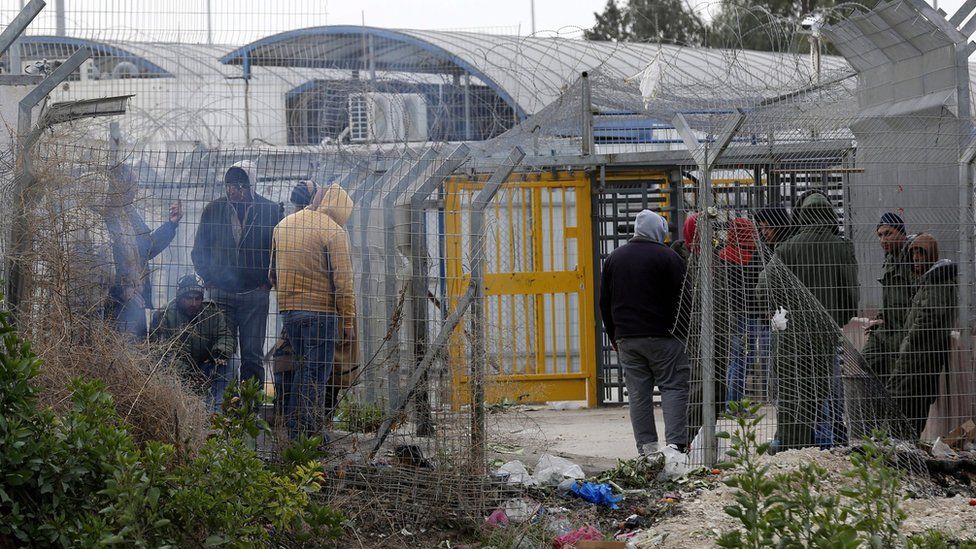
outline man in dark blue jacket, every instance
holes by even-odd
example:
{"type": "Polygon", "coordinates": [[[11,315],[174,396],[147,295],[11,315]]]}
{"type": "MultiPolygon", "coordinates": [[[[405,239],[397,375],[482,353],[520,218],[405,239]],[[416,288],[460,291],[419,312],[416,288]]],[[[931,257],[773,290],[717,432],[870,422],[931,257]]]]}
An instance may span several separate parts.
{"type": "Polygon", "coordinates": [[[647,454],[657,450],[658,438],[653,409],[653,392],[655,385],[660,389],[665,424],[667,444],[682,452],[686,451],[688,442],[686,411],[689,391],[690,365],[684,349],[685,327],[676,324],[686,266],[680,256],[663,243],[667,232],[667,222],[653,211],[644,210],[636,216],[634,237],[611,253],[604,263],[601,282],[600,308],[605,329],[616,351],[624,373],[629,399],[631,420],[639,454],[647,454]]]}
{"type": "Polygon", "coordinates": [[[281,219],[281,207],[258,194],[251,188],[258,183],[256,166],[253,162],[246,160],[235,164],[227,170],[224,180],[226,195],[211,202],[203,210],[190,257],[198,274],[203,280],[210,300],[218,305],[230,324],[231,330],[239,337],[241,358],[240,379],[244,380],[254,378],[264,383],[264,352],[271,285],[268,276],[271,259],[271,245],[274,228],[281,219]]]}

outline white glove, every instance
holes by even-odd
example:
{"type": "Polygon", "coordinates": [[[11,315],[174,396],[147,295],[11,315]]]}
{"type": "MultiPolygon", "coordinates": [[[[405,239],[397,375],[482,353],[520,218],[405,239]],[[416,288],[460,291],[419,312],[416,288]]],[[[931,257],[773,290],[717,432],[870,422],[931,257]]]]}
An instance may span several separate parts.
{"type": "Polygon", "coordinates": [[[771,320],[771,327],[773,331],[782,331],[786,330],[787,326],[787,320],[786,316],[789,312],[781,306],[773,316],[771,320]]]}

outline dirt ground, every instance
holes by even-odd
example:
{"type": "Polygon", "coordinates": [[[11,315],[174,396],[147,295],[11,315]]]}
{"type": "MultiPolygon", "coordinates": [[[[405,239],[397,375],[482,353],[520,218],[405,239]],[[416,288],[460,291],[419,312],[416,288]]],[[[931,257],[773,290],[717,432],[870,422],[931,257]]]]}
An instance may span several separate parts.
{"type": "MultiPolygon", "coordinates": [[[[436,525],[424,531],[362,532],[363,538],[349,541],[356,546],[479,547],[483,546],[552,547],[553,529],[561,526],[594,526],[608,536],[630,530],[633,547],[699,548],[715,546],[715,540],[723,532],[736,527],[738,522],[726,515],[723,508],[733,502],[733,491],[720,481],[730,473],[699,472],[690,478],[666,482],[655,481],[638,490],[627,490],[618,510],[597,506],[557,493],[554,488],[512,487],[512,492],[499,500],[523,500],[536,511],[533,519],[503,530],[486,528],[458,530],[436,525]],[[641,517],[637,528],[621,529],[621,525],[632,515],[641,517]]],[[[636,455],[627,407],[584,410],[565,402],[546,406],[516,406],[492,411],[487,422],[490,427],[488,453],[495,469],[504,462],[520,460],[531,472],[544,452],[563,457],[581,466],[587,477],[593,477],[636,455]]],[[[902,504],[908,515],[902,530],[907,535],[936,530],[946,532],[952,539],[976,539],[976,508],[969,505],[970,498],[976,495],[971,487],[945,490],[944,483],[941,488],[947,497],[908,499],[902,504]]],[[[797,469],[803,463],[814,460],[828,471],[827,486],[838,486],[849,481],[843,474],[851,469],[849,456],[842,451],[825,451],[809,448],[760,457],[773,474],[797,469]]],[[[663,418],[657,413],[657,429],[663,435],[663,418]]]]}
{"type": "MultiPolygon", "coordinates": [[[[733,502],[733,490],[721,484],[714,484],[711,488],[700,490],[683,500],[677,513],[645,529],[633,540],[635,547],[662,548],[687,548],[714,547],[716,538],[724,531],[734,528],[738,523],[726,514],[723,508],[733,502]]],[[[951,538],[963,540],[976,539],[976,507],[970,505],[970,494],[963,495],[957,494],[951,497],[929,497],[908,499],[901,505],[908,515],[901,530],[907,536],[937,529],[945,533],[951,538]]],[[[770,465],[770,474],[795,470],[803,463],[815,461],[827,470],[826,486],[839,486],[850,482],[843,474],[851,469],[849,457],[838,452],[808,448],[783,452],[773,456],[761,456],[761,463],[770,465]]]]}

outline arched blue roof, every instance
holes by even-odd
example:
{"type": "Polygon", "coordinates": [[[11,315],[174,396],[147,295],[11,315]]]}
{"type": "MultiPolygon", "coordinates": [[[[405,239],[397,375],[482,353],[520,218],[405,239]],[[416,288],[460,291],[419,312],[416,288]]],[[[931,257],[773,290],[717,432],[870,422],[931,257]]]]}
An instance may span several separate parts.
{"type": "Polygon", "coordinates": [[[141,56],[114,45],[102,42],[80,38],[60,36],[28,35],[20,38],[19,41],[22,52],[22,57],[29,59],[35,51],[37,56],[52,57],[67,57],[80,48],[88,48],[92,53],[92,57],[110,57],[135,64],[139,69],[141,74],[147,74],[159,77],[172,77],[173,75],[156,64],[141,56]]]}
{"type": "Polygon", "coordinates": [[[467,74],[479,79],[510,105],[521,119],[528,115],[505,87],[475,63],[456,50],[404,31],[358,26],[339,25],[307,28],[279,33],[248,44],[220,58],[221,63],[243,65],[246,74],[252,66],[277,66],[358,70],[370,70],[459,75],[467,74]]]}

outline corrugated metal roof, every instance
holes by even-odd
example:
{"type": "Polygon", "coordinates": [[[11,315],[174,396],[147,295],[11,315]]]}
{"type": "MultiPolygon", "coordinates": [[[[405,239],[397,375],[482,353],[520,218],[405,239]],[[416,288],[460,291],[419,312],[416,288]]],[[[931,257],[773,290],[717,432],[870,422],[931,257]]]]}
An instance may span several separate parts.
{"type": "MultiPolygon", "coordinates": [[[[785,86],[784,78],[793,78],[796,71],[783,70],[785,64],[795,65],[796,56],[764,52],[707,49],[629,42],[600,42],[541,36],[525,37],[450,31],[396,30],[349,26],[324,26],[285,32],[267,37],[233,51],[220,59],[224,63],[251,66],[275,66],[391,70],[407,72],[431,72],[475,76],[494,89],[524,116],[535,113],[556,98],[585,71],[600,69],[604,74],[622,78],[635,77],[654,61],[665,63],[672,79],[702,85],[727,83],[726,77],[736,77],[728,68],[737,66],[741,72],[749,72],[753,81],[782,90],[785,86]]],[[[842,59],[826,57],[823,64],[829,67],[847,66],[842,59]]]]}

